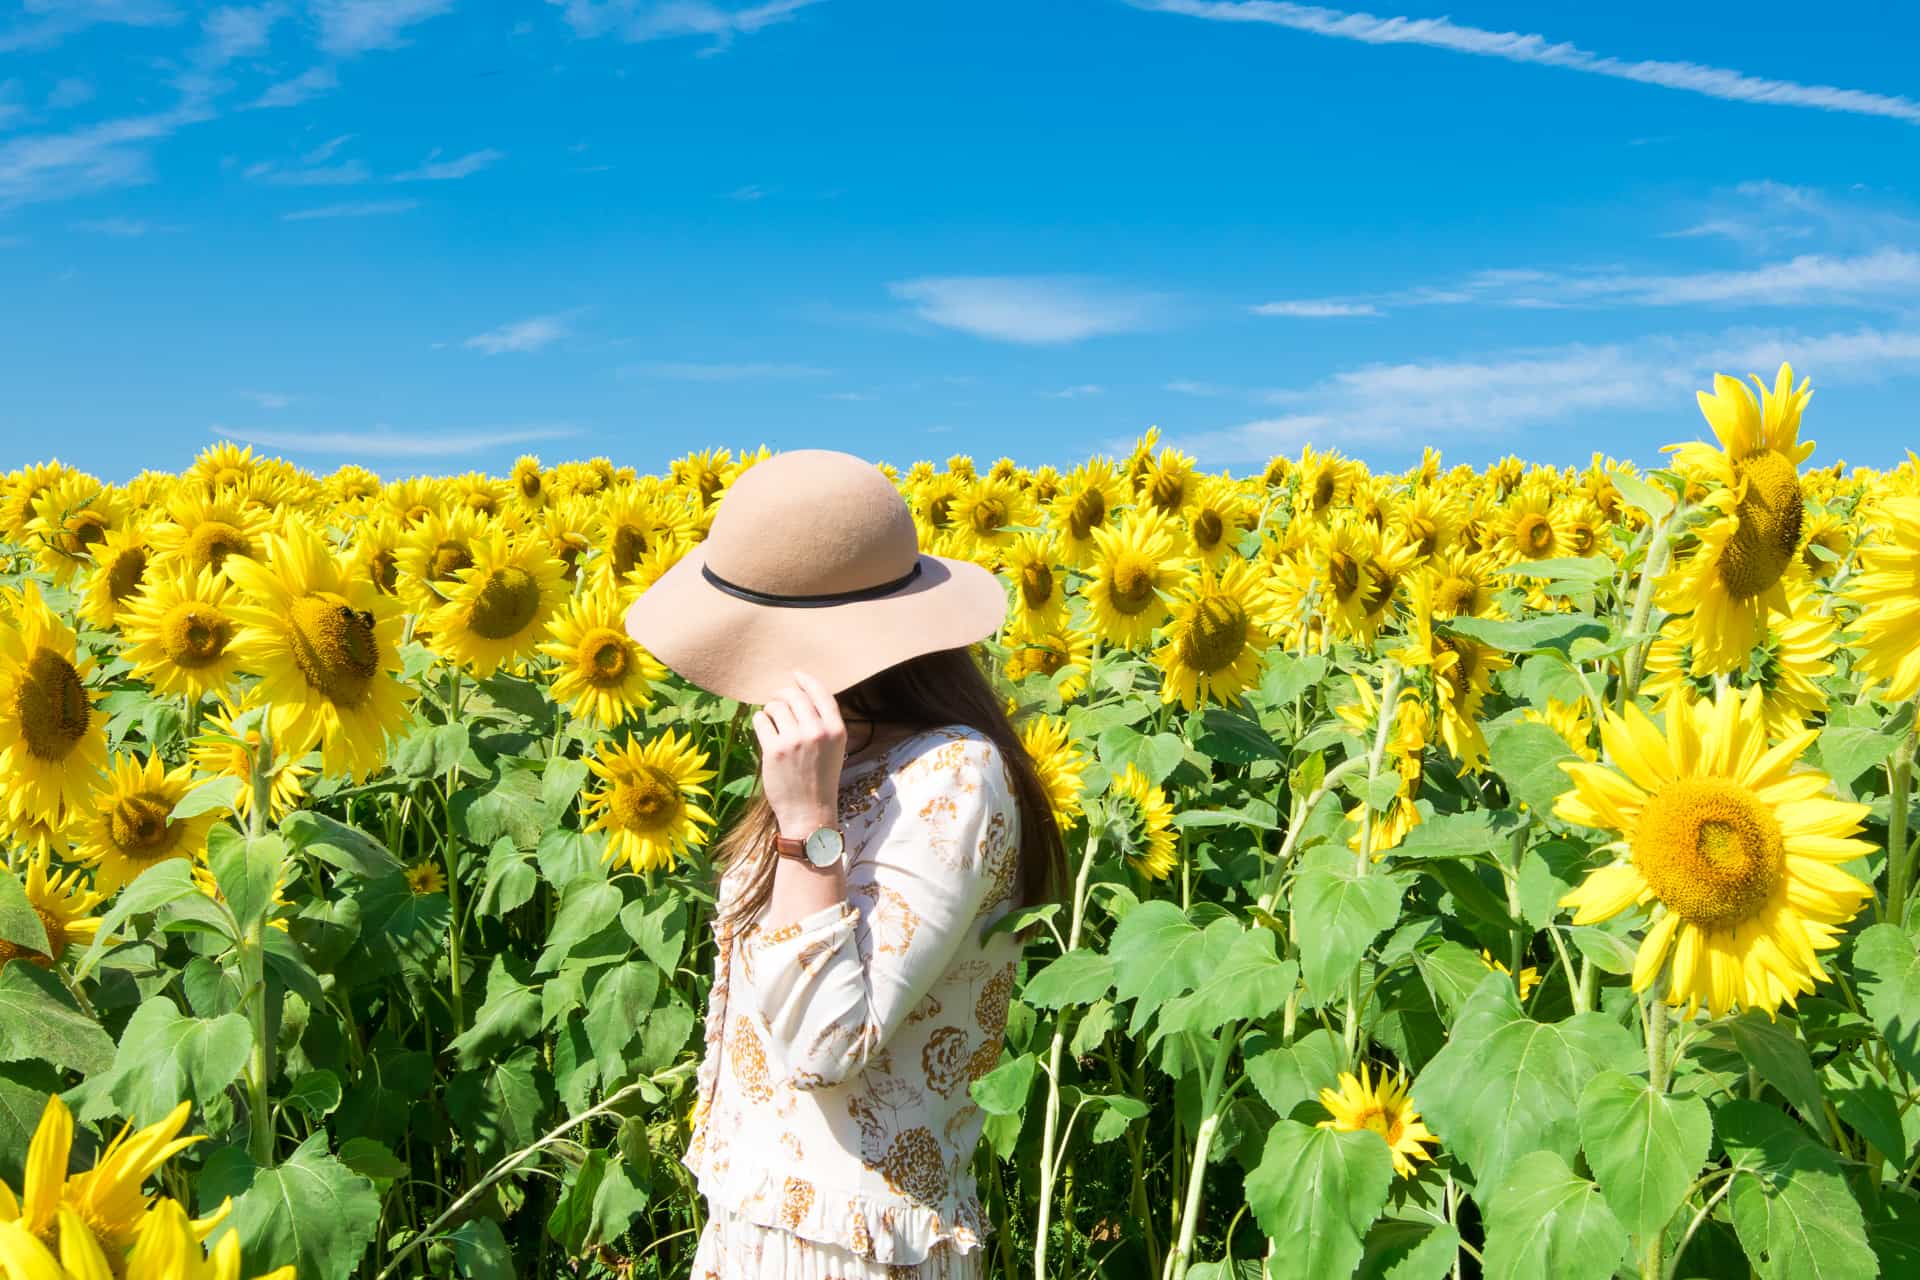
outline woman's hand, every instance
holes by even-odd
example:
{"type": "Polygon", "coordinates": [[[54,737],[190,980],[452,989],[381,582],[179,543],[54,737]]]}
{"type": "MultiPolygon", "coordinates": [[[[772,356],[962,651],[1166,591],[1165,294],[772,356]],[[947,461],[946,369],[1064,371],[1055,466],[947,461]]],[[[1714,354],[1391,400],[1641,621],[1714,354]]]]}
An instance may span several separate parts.
{"type": "Polygon", "coordinates": [[[818,827],[837,825],[839,780],[845,757],[846,733],[834,696],[812,675],[795,670],[793,684],[781,690],[753,715],[752,722],[761,747],[762,788],[775,816],[779,835],[792,839],[804,839],[818,827]]]}

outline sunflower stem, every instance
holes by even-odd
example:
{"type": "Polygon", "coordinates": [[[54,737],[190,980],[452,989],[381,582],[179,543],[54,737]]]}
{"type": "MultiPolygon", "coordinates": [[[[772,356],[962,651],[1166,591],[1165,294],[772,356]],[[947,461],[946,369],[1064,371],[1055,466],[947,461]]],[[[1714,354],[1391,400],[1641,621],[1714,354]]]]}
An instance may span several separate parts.
{"type": "MultiPolygon", "coordinates": [[[[1049,1218],[1051,1214],[1055,1149],[1059,1136],[1060,1080],[1066,1038],[1063,1009],[1058,1013],[1050,1042],[1047,1070],[1047,1094],[1043,1125],[1040,1167],[1041,1173],[1034,1252],[1034,1280],[1046,1280],[1049,1218]]],[[[1087,837],[1075,880],[1066,950],[1071,951],[1078,946],[1083,926],[1090,874],[1099,842],[1098,830],[1089,821],[1087,837]]]]}
{"type": "Polygon", "coordinates": [[[1356,876],[1366,876],[1371,862],[1371,836],[1374,812],[1372,795],[1395,719],[1404,672],[1399,664],[1389,659],[1386,664],[1386,672],[1381,684],[1377,726],[1374,741],[1367,757],[1367,779],[1366,794],[1363,798],[1359,844],[1356,856],[1356,876]]]}
{"type": "Polygon", "coordinates": [[[1237,1044],[1242,1027],[1238,1022],[1228,1026],[1216,1045],[1214,1059],[1203,1087],[1202,1102],[1203,1117],[1196,1135],[1179,1229],[1175,1243],[1165,1262],[1164,1280],[1185,1280],[1192,1256],[1194,1235],[1198,1222],[1209,1151],[1223,1111],[1224,1083],[1227,1065],[1237,1044]]]}
{"type": "MultiPolygon", "coordinates": [[[[1642,565],[1628,630],[1630,636],[1640,636],[1645,632],[1651,614],[1655,583],[1665,572],[1674,525],[1682,510],[1682,502],[1676,501],[1672,509],[1658,527],[1649,545],[1642,565]]],[[[1637,692],[1644,670],[1650,643],[1636,639],[1624,654],[1620,695],[1620,708],[1623,713],[1637,692]]]]}
{"type": "MultiPolygon", "coordinates": [[[[252,1041],[244,1076],[249,1112],[249,1152],[256,1167],[265,1168],[273,1164],[275,1135],[267,1090],[274,1068],[267,1013],[268,996],[264,972],[264,921],[257,918],[243,928],[237,947],[237,958],[245,991],[252,1041]]],[[[259,741],[251,762],[251,800],[247,822],[250,841],[264,837],[270,811],[274,755],[270,709],[262,707],[258,731],[259,741]]]]}
{"type": "Polygon", "coordinates": [[[1908,844],[1908,809],[1915,750],[1915,731],[1910,727],[1902,736],[1889,765],[1890,786],[1887,853],[1888,877],[1887,918],[1897,926],[1904,927],[1907,900],[1912,876],[1913,862],[1908,844]]]}
{"type": "Polygon", "coordinates": [[[1654,1091],[1664,1093],[1667,1087],[1669,1014],[1665,1000],[1656,993],[1650,996],[1646,1022],[1646,1042],[1650,1083],[1654,1091]]]}

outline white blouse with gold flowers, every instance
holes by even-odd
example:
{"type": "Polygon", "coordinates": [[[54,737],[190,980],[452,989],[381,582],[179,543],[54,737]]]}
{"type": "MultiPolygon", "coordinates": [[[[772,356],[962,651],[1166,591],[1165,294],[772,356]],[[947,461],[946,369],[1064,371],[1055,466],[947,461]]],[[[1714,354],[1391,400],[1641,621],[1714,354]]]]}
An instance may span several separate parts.
{"type": "MultiPolygon", "coordinates": [[[[988,1232],[970,1170],[983,1118],[967,1087],[999,1062],[1020,943],[1005,931],[983,940],[980,933],[1015,905],[1019,823],[1011,778],[995,744],[974,729],[950,725],[917,734],[842,773],[839,816],[846,837],[848,901],[769,931],[750,923],[733,939],[720,938],[707,1019],[694,1133],[684,1159],[707,1199],[743,1218],[887,1264],[916,1264],[940,1243],[963,1253],[977,1247],[988,1232]]],[[[722,910],[741,882],[729,873],[719,886],[722,910]]]]}

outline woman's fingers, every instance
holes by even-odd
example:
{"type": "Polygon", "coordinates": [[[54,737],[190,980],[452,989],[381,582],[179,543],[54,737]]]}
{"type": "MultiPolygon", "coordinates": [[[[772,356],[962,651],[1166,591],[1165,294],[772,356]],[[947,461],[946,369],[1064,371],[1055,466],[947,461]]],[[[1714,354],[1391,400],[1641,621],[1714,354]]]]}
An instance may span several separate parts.
{"type": "Polygon", "coordinates": [[[772,719],[764,708],[754,712],[751,719],[754,730],[763,752],[771,748],[777,736],[778,731],[772,719]]]}
{"type": "Polygon", "coordinates": [[[771,722],[774,728],[776,741],[782,738],[792,739],[796,734],[796,719],[793,711],[781,697],[777,696],[763,705],[762,712],[771,722]]]}
{"type": "Polygon", "coordinates": [[[798,691],[806,697],[822,725],[830,731],[844,734],[844,726],[836,699],[817,678],[806,672],[796,669],[793,673],[798,691]]]}
{"type": "Polygon", "coordinates": [[[825,736],[824,727],[810,697],[800,689],[789,686],[780,690],[776,699],[783,707],[791,718],[794,733],[803,741],[816,741],[825,736]]]}

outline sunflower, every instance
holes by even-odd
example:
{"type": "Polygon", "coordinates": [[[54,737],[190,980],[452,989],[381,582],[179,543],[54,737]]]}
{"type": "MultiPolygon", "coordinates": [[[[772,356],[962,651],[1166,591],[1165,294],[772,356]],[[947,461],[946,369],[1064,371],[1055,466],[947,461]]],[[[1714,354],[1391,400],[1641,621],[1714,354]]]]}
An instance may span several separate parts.
{"type": "Polygon", "coordinates": [[[329,505],[361,513],[382,494],[382,484],[378,475],[372,471],[356,464],[346,464],[325,479],[323,490],[329,505]]]}
{"type": "Polygon", "coordinates": [[[1079,568],[1091,563],[1098,551],[1093,532],[1108,525],[1118,509],[1131,501],[1127,484],[1113,461],[1104,457],[1095,457],[1075,468],[1064,480],[1059,491],[1049,503],[1049,523],[1054,530],[1062,556],[1068,565],[1079,568]]]}
{"type": "Polygon", "coordinates": [[[511,468],[509,480],[514,495],[521,504],[530,508],[543,507],[549,498],[545,476],[538,457],[530,454],[518,457],[511,468]]]}
{"type": "Polygon", "coordinates": [[[715,776],[705,753],[696,749],[690,734],[684,737],[672,729],[645,742],[605,743],[588,762],[590,771],[606,785],[581,796],[582,812],[594,818],[588,829],[608,832],[606,859],[640,872],[671,868],[678,856],[706,839],[702,827],[712,826],[714,819],[699,803],[710,794],[704,784],[715,776]]]}
{"type": "Polygon", "coordinates": [[[1128,862],[1148,880],[1166,880],[1177,865],[1176,841],[1172,826],[1173,810],[1162,788],[1150,782],[1136,766],[1129,763],[1120,775],[1112,780],[1108,795],[1123,798],[1132,812],[1127,819],[1127,843],[1136,851],[1128,854],[1128,862]]]}
{"type": "Polygon", "coordinates": [[[208,692],[227,687],[239,667],[230,647],[239,625],[227,608],[237,602],[229,580],[207,567],[195,572],[177,563],[168,571],[157,572],[148,586],[122,613],[122,630],[128,643],[123,653],[137,675],[149,682],[157,692],[196,701],[208,692]]]}
{"type": "Polygon", "coordinates": [[[581,568],[591,553],[597,537],[598,519],[597,508],[591,499],[574,496],[551,498],[542,509],[534,536],[543,538],[550,553],[562,562],[566,579],[571,583],[578,583],[581,568]]]}
{"type": "MultiPolygon", "coordinates": [[[[1519,999],[1524,1003],[1538,986],[1541,980],[1538,969],[1532,966],[1523,966],[1516,982],[1516,988],[1519,999]]],[[[1496,971],[1512,977],[1512,971],[1506,964],[1494,958],[1489,951],[1483,949],[1480,953],[1480,957],[1490,972],[1496,971]]]]}
{"type": "Polygon", "coordinates": [[[1695,674],[1736,670],[1760,638],[1769,612],[1788,612],[1786,576],[1801,570],[1798,556],[1805,513],[1798,468],[1815,446],[1798,441],[1801,412],[1811,394],[1804,380],[1795,390],[1790,366],[1782,364],[1771,392],[1755,378],[1762,394],[1758,401],[1735,379],[1716,374],[1714,395],[1699,393],[1700,407],[1722,445],[1718,450],[1700,441],[1674,447],[1676,467],[1710,485],[1705,503],[1719,514],[1697,530],[1697,545],[1662,580],[1658,601],[1668,611],[1696,613],[1695,674]]]}
{"type": "Polygon", "coordinates": [[[1493,549],[1502,561],[1509,563],[1556,558],[1573,554],[1568,504],[1557,500],[1552,490],[1544,483],[1523,484],[1500,513],[1490,532],[1494,540],[1493,549]]]}
{"type": "Polygon", "coordinates": [[[456,583],[443,588],[449,599],[428,618],[434,651],[468,669],[480,679],[491,675],[503,665],[529,654],[539,643],[548,620],[567,595],[563,564],[547,552],[543,543],[533,539],[510,540],[502,531],[492,530],[473,541],[474,564],[456,573],[456,583]]]}
{"type": "Polygon", "coordinates": [[[1336,451],[1318,453],[1309,446],[1304,446],[1295,474],[1296,482],[1293,497],[1295,519],[1320,521],[1346,507],[1350,500],[1354,482],[1361,470],[1359,464],[1345,459],[1336,451]]]}
{"type": "Polygon", "coordinates": [[[1265,651],[1274,643],[1264,621],[1273,605],[1252,562],[1235,559],[1218,573],[1204,566],[1189,575],[1178,589],[1163,643],[1153,653],[1152,660],[1163,672],[1160,696],[1164,702],[1175,702],[1192,711],[1209,702],[1238,703],[1241,694],[1258,680],[1265,651]]]}
{"type": "MultiPolygon", "coordinates": [[[[0,1211],[17,1206],[14,1220],[35,1238],[66,1255],[77,1248],[62,1238],[70,1231],[80,1231],[105,1256],[119,1258],[137,1238],[152,1200],[141,1188],[173,1155],[205,1139],[205,1135],[180,1138],[190,1116],[191,1104],[182,1102],[160,1121],[135,1131],[127,1125],[101,1152],[91,1171],[68,1175],[74,1118],[58,1094],[50,1094],[26,1154],[22,1193],[17,1197],[0,1181],[0,1211]]],[[[225,1214],[221,1212],[191,1225],[202,1239],[225,1214]]]]}
{"type": "Polygon", "coordinates": [[[613,496],[602,509],[600,533],[604,560],[608,569],[616,578],[625,576],[651,551],[665,546],[680,547],[690,540],[689,522],[684,509],[661,496],[630,487],[613,496]]]}
{"type": "Polygon", "coordinates": [[[405,528],[411,529],[443,510],[446,504],[436,481],[426,477],[411,477],[389,483],[382,493],[382,505],[397,517],[405,528]]]}
{"type": "Polygon", "coordinates": [[[1046,791],[1055,824],[1064,832],[1077,824],[1083,815],[1082,799],[1086,758],[1071,737],[1066,721],[1061,717],[1038,715],[1028,719],[1020,727],[1020,738],[1046,791]]]}
{"type": "Polygon", "coordinates": [[[1568,554],[1578,557],[1611,556],[1613,552],[1611,525],[1602,511],[1588,498],[1581,496],[1568,500],[1564,509],[1563,518],[1568,554]]]}
{"type": "Polygon", "coordinates": [[[385,761],[385,735],[397,732],[407,719],[406,701],[415,691],[397,678],[400,605],[348,571],[318,534],[303,522],[291,521],[283,534],[267,536],[267,560],[233,557],[225,571],[249,600],[228,610],[242,626],[232,645],[243,668],[262,677],[250,696],[268,706],[274,750],[295,758],[320,745],[325,771],[362,780],[385,761]]]}
{"type": "Polygon", "coordinates": [[[15,959],[25,959],[46,967],[58,960],[68,945],[90,943],[98,930],[100,918],[89,913],[103,901],[103,896],[89,888],[84,873],[76,869],[62,873],[53,871],[49,854],[43,850],[25,860],[24,890],[26,901],[41,923],[48,940],[48,951],[37,952],[0,937],[0,969],[15,959]]]}
{"type": "MultiPolygon", "coordinates": [[[[1543,725],[1551,729],[1575,754],[1588,761],[1598,760],[1598,752],[1592,744],[1593,728],[1589,707],[1583,698],[1570,703],[1550,698],[1544,711],[1529,706],[1522,713],[1523,722],[1543,725]]],[[[1648,686],[1649,695],[1654,691],[1648,686]]]]}
{"type": "Polygon", "coordinates": [[[1358,518],[1343,516],[1328,526],[1317,527],[1303,553],[1317,584],[1319,611],[1332,633],[1370,644],[1387,615],[1400,586],[1412,570],[1416,557],[1413,548],[1392,536],[1383,538],[1382,533],[1358,518]]]}
{"type": "Polygon", "coordinates": [[[15,604],[9,626],[0,626],[0,784],[8,818],[14,823],[35,818],[59,826],[70,812],[84,808],[93,783],[106,763],[106,737],[93,708],[94,696],[83,683],[93,664],[79,654],[75,633],[45,604],[35,583],[28,580],[15,604]]]}
{"type": "MultiPolygon", "coordinates": [[[[233,777],[250,784],[253,777],[254,758],[261,746],[259,723],[263,710],[239,711],[224,694],[216,694],[217,708],[208,710],[205,729],[190,744],[188,755],[194,769],[214,777],[233,777]]],[[[271,817],[274,823],[299,806],[306,795],[303,780],[313,772],[292,755],[280,755],[272,765],[269,780],[271,817]]],[[[245,785],[236,794],[232,810],[244,820],[252,813],[252,785],[245,785]]]]}
{"type": "Polygon", "coordinates": [[[129,512],[124,496],[84,474],[75,473],[62,479],[38,496],[25,532],[41,568],[57,585],[66,585],[76,574],[95,565],[94,550],[112,530],[125,526],[129,512]]]}
{"type": "Polygon", "coordinates": [[[1242,534],[1253,526],[1257,517],[1239,484],[1224,476],[1209,476],[1191,486],[1188,501],[1178,514],[1185,533],[1185,553],[1206,565],[1217,568],[1223,561],[1237,557],[1237,543],[1242,534]]]}
{"type": "Polygon", "coordinates": [[[1454,546],[1440,553],[1424,567],[1430,584],[1428,602],[1436,616],[1444,618],[1463,617],[1499,617],[1502,611],[1495,601],[1492,583],[1496,566],[1490,553],[1469,551],[1461,546],[1454,546]]]}
{"type": "MultiPolygon", "coordinates": [[[[226,1231],[208,1254],[202,1255],[204,1230],[196,1226],[180,1203],[164,1196],[155,1202],[141,1222],[139,1233],[126,1258],[125,1280],[243,1280],[240,1232],[226,1231]]],[[[297,1280],[295,1266],[289,1264],[258,1276],[253,1280],[297,1280]]]]}
{"type": "Polygon", "coordinates": [[[348,552],[357,576],[363,577],[384,595],[398,596],[400,582],[400,544],[405,532],[397,516],[390,511],[383,509],[357,523],[348,552]]]}
{"type": "Polygon", "coordinates": [[[1600,736],[1613,767],[1581,762],[1563,763],[1574,784],[1556,803],[1556,815],[1571,823],[1619,832],[1628,850],[1624,859],[1592,871],[1560,904],[1576,908],[1575,925],[1603,921],[1633,906],[1656,906],[1631,975],[1635,991],[1650,988],[1672,956],[1665,1000],[1694,1014],[1704,1004],[1715,1019],[1738,1006],[1776,1011],[1827,976],[1816,952],[1833,948],[1873,890],[1842,867],[1873,848],[1855,837],[1869,806],[1829,799],[1827,775],[1792,768],[1819,734],[1813,729],[1797,730],[1769,749],[1757,689],[1691,703],[1677,698],[1666,703],[1664,733],[1636,705],[1605,717],[1600,736]]]}
{"type": "Polygon", "coordinates": [[[143,588],[152,554],[144,528],[135,524],[108,531],[93,549],[94,566],[88,573],[83,599],[77,611],[79,616],[99,629],[116,627],[122,609],[134,600],[143,588]]]}
{"type": "Polygon", "coordinates": [[[1090,621],[1100,639],[1115,646],[1130,648],[1144,644],[1169,612],[1168,596],[1178,585],[1184,570],[1174,551],[1174,541],[1165,518],[1134,511],[1118,524],[1096,528],[1092,534],[1097,548],[1088,580],[1079,589],[1087,601],[1090,621]]]}
{"type": "Polygon", "coordinates": [[[167,501],[164,517],[153,523],[148,533],[157,561],[178,560],[194,573],[203,568],[221,569],[229,555],[256,557],[262,553],[273,522],[267,511],[249,503],[240,493],[223,493],[214,497],[193,489],[181,489],[167,501]]]}
{"type": "Polygon", "coordinates": [[[42,495],[66,477],[80,474],[75,469],[57,461],[33,464],[21,470],[9,473],[0,489],[0,538],[16,543],[26,543],[29,523],[35,518],[35,506],[42,495]]]}
{"type": "Polygon", "coordinates": [[[405,867],[404,876],[410,892],[415,896],[427,896],[445,891],[446,885],[446,876],[437,862],[430,855],[405,867]]]}
{"type": "Polygon", "coordinates": [[[1821,614],[1811,593],[1800,589],[1790,596],[1791,612],[1787,618],[1770,618],[1768,630],[1741,669],[1723,677],[1693,674],[1692,650],[1696,633],[1696,620],[1689,615],[1670,617],[1649,649],[1642,691],[1656,702],[1681,694],[1711,698],[1721,677],[1735,689],[1760,688],[1767,731],[1772,737],[1785,737],[1827,710],[1827,696],[1819,682],[1832,673],[1838,619],[1821,614]]]}
{"type": "Polygon", "coordinates": [[[729,450],[723,448],[692,452],[670,463],[670,474],[677,483],[688,491],[703,508],[715,506],[734,477],[735,471],[729,450]]]}
{"type": "Polygon", "coordinates": [[[257,476],[262,461],[255,459],[251,445],[242,446],[229,441],[219,441],[204,448],[181,476],[182,481],[215,492],[225,489],[247,487],[257,476]]]}
{"type": "Polygon", "coordinates": [[[1857,665],[1869,687],[1885,684],[1880,696],[1892,701],[1904,701],[1920,689],[1920,498],[1901,496],[1881,500],[1876,531],[1859,549],[1860,570],[1846,587],[1849,599],[1860,607],[1861,654],[1857,665]]]}
{"type": "Polygon", "coordinates": [[[613,585],[602,583],[574,598],[546,625],[550,639],[538,649],[560,665],[553,678],[552,696],[577,718],[592,719],[609,730],[651,704],[653,683],[666,679],[667,670],[625,631],[623,603],[613,585]]]}
{"type": "Polygon", "coordinates": [[[1136,480],[1136,490],[1142,505],[1170,515],[1178,514],[1188,503],[1195,485],[1195,458],[1169,445],[1160,449],[1159,454],[1142,468],[1136,480]]]}
{"type": "Polygon", "coordinates": [[[959,554],[991,568],[999,568],[1002,558],[1023,534],[1018,527],[1032,525],[1039,517],[1030,495],[1012,480],[990,476],[973,481],[961,488],[952,501],[950,510],[955,549],[959,554]]]}
{"type": "Polygon", "coordinates": [[[1802,564],[1810,575],[1821,580],[1831,578],[1846,560],[1853,547],[1853,538],[1846,520],[1829,506],[1808,510],[1803,525],[1801,556],[1802,564]]]}
{"type": "Polygon", "coordinates": [[[1426,1147],[1439,1141],[1421,1120],[1403,1075],[1397,1074],[1389,1078],[1384,1069],[1377,1084],[1371,1077],[1368,1064],[1362,1063],[1359,1077],[1342,1071],[1336,1089],[1321,1089],[1320,1102],[1331,1118],[1320,1122],[1319,1127],[1351,1132],[1370,1131],[1379,1135],[1390,1149],[1395,1171],[1400,1177],[1414,1177],[1416,1161],[1431,1161],[1432,1155],[1426,1147]]]}
{"type": "MultiPolygon", "coordinates": [[[[1387,749],[1399,782],[1391,805],[1380,810],[1367,830],[1366,850],[1377,862],[1386,851],[1398,846],[1422,819],[1415,802],[1420,789],[1424,754],[1431,735],[1432,719],[1416,690],[1404,687],[1399,694],[1397,710],[1387,740],[1387,749]]],[[[1336,708],[1339,719],[1370,742],[1378,730],[1379,698],[1371,683],[1359,675],[1351,676],[1357,700],[1336,708]]],[[[1362,851],[1361,829],[1367,804],[1363,799],[1346,814],[1356,827],[1347,844],[1356,852],[1362,851]]]]}
{"type": "Polygon", "coordinates": [[[1054,539],[1044,535],[1026,534],[1019,537],[1006,551],[1001,568],[1013,584],[1013,605],[1008,622],[1011,627],[1026,632],[1044,632],[1058,629],[1067,622],[1068,612],[1065,570],[1054,539]]]}
{"type": "Polygon", "coordinates": [[[1016,683],[1031,675],[1040,674],[1049,677],[1062,701],[1070,701],[1085,690],[1091,667],[1093,636],[1087,627],[1069,627],[1045,632],[1010,631],[1005,640],[1009,653],[1004,669],[1007,680],[1016,683]]]}
{"type": "Polygon", "coordinates": [[[1427,561],[1451,550],[1457,538],[1462,519],[1462,507],[1458,498],[1435,487],[1418,488],[1404,501],[1397,504],[1391,510],[1389,524],[1412,549],[1420,561],[1427,561]]]}
{"type": "Polygon", "coordinates": [[[174,858],[197,859],[205,855],[209,829],[220,816],[216,811],[178,820],[169,815],[194,785],[190,768],[182,766],[168,771],[157,752],[143,762],[128,753],[116,757],[104,787],[96,792],[92,814],[81,820],[76,858],[93,866],[96,885],[110,895],[158,862],[174,858]]]}
{"type": "Polygon", "coordinates": [[[1495,673],[1510,666],[1511,660],[1491,647],[1467,637],[1436,630],[1429,579],[1416,582],[1413,605],[1408,614],[1407,644],[1390,655],[1409,666],[1428,668],[1432,674],[1442,739],[1464,771],[1476,772],[1484,766],[1488,746],[1479,723],[1480,710],[1495,673]]]}
{"type": "Polygon", "coordinates": [[[427,616],[448,601],[462,571],[471,567],[475,559],[474,544],[487,526],[478,514],[459,506],[447,511],[429,510],[417,519],[410,521],[397,546],[399,596],[416,615],[427,616]]]}

